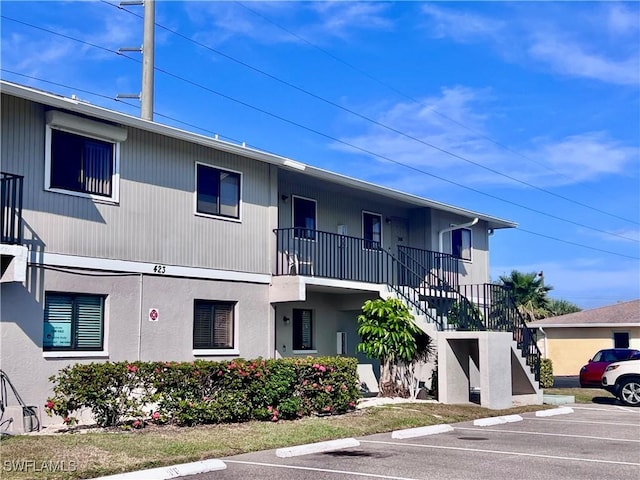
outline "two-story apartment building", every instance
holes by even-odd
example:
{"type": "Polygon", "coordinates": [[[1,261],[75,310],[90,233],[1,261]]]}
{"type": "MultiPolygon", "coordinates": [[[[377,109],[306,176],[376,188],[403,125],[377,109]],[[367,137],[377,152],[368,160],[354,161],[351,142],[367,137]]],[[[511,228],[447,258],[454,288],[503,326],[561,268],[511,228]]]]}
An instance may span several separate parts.
{"type": "Polygon", "coordinates": [[[524,349],[530,361],[529,343],[522,344],[521,322],[513,317],[504,292],[488,285],[489,235],[498,229],[516,227],[512,222],[350,178],[279,156],[142,119],[12,83],[2,82],[1,117],[2,213],[1,366],[27,404],[42,406],[51,389],[48,378],[70,362],[218,359],[337,354],[357,356],[357,316],[365,299],[394,295],[411,306],[418,324],[435,338],[442,332],[443,351],[453,349],[439,365],[454,364],[466,383],[456,395],[442,386],[443,397],[457,401],[467,395],[474,364],[479,378],[483,378],[483,344],[468,331],[505,331],[516,340],[505,362],[524,349]],[[454,362],[460,344],[469,362],[454,362]]]}

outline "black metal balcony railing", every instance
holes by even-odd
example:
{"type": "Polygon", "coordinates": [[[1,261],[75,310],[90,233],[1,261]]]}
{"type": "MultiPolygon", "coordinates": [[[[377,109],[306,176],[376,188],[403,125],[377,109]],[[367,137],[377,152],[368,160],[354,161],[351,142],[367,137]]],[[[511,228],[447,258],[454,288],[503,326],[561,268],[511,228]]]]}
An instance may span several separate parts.
{"type": "MultiPolygon", "coordinates": [[[[275,275],[304,275],[325,278],[381,284],[385,284],[431,322],[439,322],[425,306],[422,300],[421,289],[427,288],[424,276],[410,268],[381,247],[379,242],[327,232],[298,228],[274,229],[276,235],[278,256],[275,275]]],[[[439,324],[438,329],[444,328],[439,324]]]]}
{"type": "Polygon", "coordinates": [[[441,288],[445,290],[457,289],[459,282],[459,264],[458,259],[449,254],[399,245],[398,248],[398,257],[399,261],[418,273],[423,272],[427,281],[431,286],[441,288]]]}
{"type": "Polygon", "coordinates": [[[436,325],[438,330],[479,331],[498,331],[511,332],[515,341],[537,381],[540,377],[540,352],[536,344],[534,331],[528,327],[519,312],[508,289],[497,284],[458,285],[458,261],[450,255],[407,247],[399,247],[399,259],[382,249],[379,243],[366,239],[301,228],[275,229],[278,257],[275,275],[301,275],[382,284],[386,284],[418,312],[436,325]]]}
{"type": "Polygon", "coordinates": [[[495,284],[482,284],[478,285],[460,285],[459,290],[459,296],[447,319],[447,327],[457,330],[478,331],[494,331],[511,332],[516,343],[537,381],[540,379],[540,363],[541,353],[538,348],[534,329],[529,328],[517,307],[511,293],[507,287],[495,284]]]}
{"type": "Polygon", "coordinates": [[[2,172],[0,172],[0,186],[1,208],[0,212],[1,242],[7,244],[22,244],[23,239],[22,230],[22,208],[23,186],[23,176],[2,172]]]}

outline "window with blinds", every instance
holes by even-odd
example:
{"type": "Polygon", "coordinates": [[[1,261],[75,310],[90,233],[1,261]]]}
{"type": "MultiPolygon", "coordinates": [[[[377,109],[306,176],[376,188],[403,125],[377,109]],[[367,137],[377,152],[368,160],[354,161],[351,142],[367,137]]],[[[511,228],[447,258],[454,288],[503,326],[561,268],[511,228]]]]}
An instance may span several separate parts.
{"type": "Polygon", "coordinates": [[[471,230],[467,229],[456,229],[451,232],[452,245],[451,252],[454,257],[460,259],[470,261],[471,259],[472,242],[471,237],[471,230]]]}
{"type": "Polygon", "coordinates": [[[112,196],[112,187],[114,171],[114,143],[79,135],[52,128],[51,139],[50,188],[59,189],[111,198],[112,196]]]}
{"type": "Polygon", "coordinates": [[[199,300],[195,300],[194,305],[194,319],[193,342],[194,349],[234,349],[234,310],[235,304],[231,302],[223,302],[199,300]]]}
{"type": "Polygon", "coordinates": [[[43,349],[48,351],[65,350],[76,350],[99,351],[103,350],[104,312],[104,296],[96,295],[51,293],[47,292],[45,300],[45,309],[43,339],[43,349]]]}
{"type": "Polygon", "coordinates": [[[293,350],[313,350],[314,348],[313,323],[312,318],[312,311],[305,309],[293,309],[293,350]]]}

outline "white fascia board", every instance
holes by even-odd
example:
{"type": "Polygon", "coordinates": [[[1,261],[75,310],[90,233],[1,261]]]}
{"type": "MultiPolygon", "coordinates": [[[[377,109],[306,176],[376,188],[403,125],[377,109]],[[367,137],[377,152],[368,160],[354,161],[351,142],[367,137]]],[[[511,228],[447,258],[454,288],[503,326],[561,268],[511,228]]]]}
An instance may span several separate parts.
{"type": "Polygon", "coordinates": [[[223,270],[155,264],[151,263],[78,256],[52,253],[43,253],[32,251],[30,257],[29,264],[65,268],[74,268],[112,272],[119,272],[171,277],[196,278],[213,280],[230,281],[264,284],[270,284],[272,275],[223,270]]]}
{"type": "Polygon", "coordinates": [[[4,92],[39,103],[68,110],[120,124],[202,145],[275,165],[330,182],[373,193],[414,205],[431,208],[471,218],[477,217],[488,223],[488,228],[498,229],[503,228],[517,228],[517,223],[420,197],[311,166],[289,158],[179,129],[79,101],[5,81],[0,81],[0,91],[4,92]]]}

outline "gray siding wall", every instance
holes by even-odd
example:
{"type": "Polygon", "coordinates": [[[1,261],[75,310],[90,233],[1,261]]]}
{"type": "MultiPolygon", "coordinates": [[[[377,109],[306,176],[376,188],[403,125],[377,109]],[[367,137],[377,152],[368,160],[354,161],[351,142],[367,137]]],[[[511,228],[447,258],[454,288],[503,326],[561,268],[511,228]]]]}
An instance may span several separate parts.
{"type": "MultiPolygon", "coordinates": [[[[383,247],[393,252],[397,242],[397,231],[393,229],[399,222],[405,222],[407,229],[404,245],[438,252],[439,244],[439,231],[455,224],[465,223],[471,220],[443,211],[404,205],[374,194],[361,193],[353,189],[342,188],[309,179],[293,172],[280,172],[278,178],[280,194],[287,196],[286,202],[279,198],[279,209],[278,228],[288,228],[293,226],[292,213],[292,196],[299,196],[312,199],[317,202],[317,230],[337,233],[337,225],[347,225],[347,235],[355,237],[362,237],[362,210],[380,214],[383,219],[383,247]],[[391,223],[385,223],[388,218],[391,223]]],[[[473,284],[489,282],[487,224],[481,220],[472,230],[472,261],[459,261],[460,281],[464,284],[473,284]]],[[[445,253],[451,253],[451,243],[450,234],[443,234],[443,249],[445,253]]]]}
{"type": "Polygon", "coordinates": [[[279,193],[287,197],[286,201],[279,199],[279,213],[278,228],[288,228],[293,226],[293,196],[299,196],[315,200],[317,209],[317,229],[325,232],[337,233],[338,225],[347,225],[347,236],[362,237],[362,212],[365,211],[382,215],[382,235],[383,247],[387,249],[395,247],[396,243],[394,227],[394,223],[405,222],[407,234],[403,244],[421,248],[430,248],[425,243],[426,237],[423,223],[411,221],[414,215],[420,216],[421,209],[415,209],[410,206],[391,201],[387,198],[325,183],[294,173],[281,171],[279,175],[279,193]]]}
{"type": "Polygon", "coordinates": [[[127,140],[120,145],[120,202],[116,205],[44,190],[45,140],[45,106],[3,94],[2,99],[2,130],[1,145],[2,170],[25,176],[24,200],[25,238],[32,250],[81,256],[260,273],[270,273],[270,245],[273,225],[268,212],[271,199],[276,197],[271,190],[270,172],[273,168],[267,164],[208,148],[130,128],[127,140]],[[242,173],[242,223],[198,216],[194,214],[195,165],[197,161],[242,173]]]}

